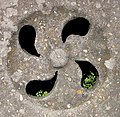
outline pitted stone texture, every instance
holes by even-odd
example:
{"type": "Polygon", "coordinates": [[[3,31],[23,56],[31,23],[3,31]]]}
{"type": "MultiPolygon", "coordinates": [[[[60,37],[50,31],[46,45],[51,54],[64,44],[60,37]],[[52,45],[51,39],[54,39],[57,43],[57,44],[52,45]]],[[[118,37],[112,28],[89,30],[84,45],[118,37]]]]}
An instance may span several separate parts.
{"type": "MultiPolygon", "coordinates": [[[[56,88],[56,92],[50,94],[59,94],[60,99],[57,100],[54,96],[53,102],[50,99],[41,103],[39,99],[37,103],[32,99],[27,99],[24,94],[22,102],[19,95],[18,90],[14,89],[9,77],[7,77],[6,70],[6,61],[5,63],[6,58],[2,58],[6,56],[7,50],[3,43],[2,43],[1,47],[3,51],[0,54],[0,113],[0,117],[60,117],[119,117],[120,109],[120,104],[119,106],[120,98],[120,61],[120,38],[119,40],[120,35],[119,31],[120,27],[120,0],[100,0],[102,1],[94,0],[77,0],[76,4],[74,3],[76,0],[46,0],[45,2],[50,4],[54,4],[56,6],[64,6],[68,9],[77,9],[81,12],[86,13],[87,17],[91,17],[93,23],[92,22],[91,32],[88,36],[88,40],[83,37],[84,43],[86,39],[86,44],[88,44],[90,48],[87,48],[83,45],[76,41],[76,46],[80,47],[84,47],[80,50],[74,47],[75,44],[71,41],[69,50],[71,51],[70,54],[73,57],[78,53],[80,57],[77,57],[84,59],[89,60],[96,63],[96,66],[100,66],[99,70],[101,79],[106,80],[103,86],[99,86],[88,102],[86,101],[82,104],[80,104],[81,98],[77,97],[74,100],[79,107],[73,109],[71,102],[66,98],[72,97],[76,97],[71,94],[70,95],[71,89],[70,87],[63,87],[60,82],[58,87],[56,88]],[[93,43],[89,44],[92,40],[96,41],[98,38],[98,34],[105,35],[107,41],[107,45],[104,41],[104,44],[110,49],[111,57],[107,57],[109,52],[100,52],[94,48],[102,49],[104,47],[100,43],[102,38],[99,38],[100,42],[93,43]],[[100,34],[100,30],[95,30],[97,29],[92,24],[99,25],[103,34],[100,34]],[[116,61],[115,66],[112,63],[113,69],[107,69],[111,67],[111,58],[116,61]],[[69,94],[65,95],[64,89],[68,89],[68,93],[69,94]],[[48,108],[61,109],[58,111],[52,110],[48,108]],[[70,109],[64,110],[70,103],[70,109]],[[83,52],[83,50],[87,50],[87,53],[83,52]],[[106,69],[110,71],[107,74],[106,69]],[[62,103],[64,107],[62,109],[62,103]],[[59,89],[62,87],[61,91],[59,89]],[[56,104],[53,103],[56,101],[56,104]],[[93,45],[95,46],[93,49],[93,45]],[[45,109],[45,107],[49,109],[45,109]]],[[[36,5],[35,0],[19,0],[18,4],[17,3],[18,0],[0,0],[0,19],[3,24],[0,30],[0,38],[4,37],[5,41],[4,42],[6,46],[6,39],[10,39],[8,36],[4,36],[3,32],[14,31],[14,27],[13,23],[10,23],[12,19],[6,20],[6,14],[2,15],[1,11],[2,12],[6,11],[2,9],[13,8],[18,9],[18,15],[13,17],[12,22],[20,22],[18,21],[32,12],[38,10],[37,3],[36,5]],[[5,22],[8,21],[10,25],[5,22]]],[[[29,60],[33,58],[23,58],[24,63],[21,66],[28,65],[28,72],[23,69],[24,73],[29,73],[35,77],[31,72],[33,68],[36,73],[36,68],[41,67],[38,69],[38,73],[41,72],[44,74],[43,68],[46,68],[47,64],[44,65],[44,66],[39,62],[44,61],[43,59],[35,63],[39,63],[41,64],[35,67],[33,61],[29,61],[29,60]],[[33,63],[29,68],[28,64],[33,63]],[[28,59],[29,62],[24,62],[28,59]]],[[[8,55],[8,59],[10,56],[12,60],[11,63],[12,67],[10,67],[11,71],[15,72],[19,69],[16,65],[22,63],[21,57],[23,56],[23,52],[20,56],[20,52],[15,56],[16,51],[14,50],[18,47],[14,46],[16,47],[12,47],[12,52],[8,55]],[[20,60],[17,63],[17,59],[20,60]]],[[[60,74],[59,78],[63,84],[69,77],[69,80],[71,85],[77,84],[76,78],[70,75],[75,73],[71,73],[72,69],[66,65],[67,70],[63,69],[63,73],[67,72],[67,74],[65,73],[65,80],[60,74]]],[[[61,14],[56,13],[59,10],[54,10],[56,14],[59,20],[53,19],[56,21],[60,22],[60,19],[65,19],[64,24],[67,20],[66,16],[62,16],[67,12],[63,9],[61,14]],[[61,16],[61,18],[58,17],[61,16]]],[[[45,5],[45,9],[42,7],[41,9],[45,11],[49,11],[51,5],[45,5]]],[[[47,56],[47,50],[43,44],[38,44],[38,48],[40,47],[44,49],[47,56]]],[[[54,35],[53,31],[56,30],[52,27],[54,23],[51,23],[51,20],[50,20],[51,28],[54,30],[49,33],[54,35]]],[[[27,82],[27,79],[29,79],[29,75],[25,80],[24,74],[23,76],[23,80],[20,81],[20,83],[23,81],[27,82]]],[[[58,26],[55,24],[59,32],[63,26],[58,26]]],[[[42,35],[38,34],[40,41],[42,40],[42,35]]],[[[12,37],[11,40],[16,40],[18,39],[12,37]]],[[[51,41],[51,45],[55,44],[54,41],[51,41]]],[[[40,14],[36,16],[42,17],[40,14]]],[[[79,93],[82,91],[78,90],[77,92],[79,93]]],[[[48,46],[49,47],[55,48],[53,46],[48,46]]],[[[40,27],[44,30],[43,26],[40,27]]],[[[69,84],[66,81],[65,84],[69,84]]],[[[75,107],[75,103],[72,104],[75,107]]],[[[58,33],[55,33],[56,34],[58,37],[58,33]]],[[[18,86],[17,82],[15,85],[18,86]]],[[[50,17],[47,19],[52,19],[50,17]]],[[[41,21],[36,19],[35,19],[37,21],[41,21]]],[[[38,33],[40,32],[38,28],[38,33]]],[[[41,32],[44,36],[43,32],[41,32]]],[[[46,39],[47,37],[43,38],[46,39]]],[[[41,7],[41,5],[38,6],[41,7]]],[[[70,15],[73,16],[73,14],[70,15]]],[[[86,96],[86,94],[83,95],[86,96]]]]}
{"type": "MultiPolygon", "coordinates": [[[[16,90],[17,90],[23,95],[23,99],[29,100],[29,104],[31,102],[42,107],[58,110],[63,109],[68,109],[66,104],[70,104],[70,108],[73,108],[78,106],[84,102],[84,101],[88,100],[91,95],[90,93],[85,90],[81,87],[80,83],[82,76],[81,70],[74,60],[74,57],[79,58],[74,52],[74,49],[72,52],[72,49],[76,48],[76,44],[74,39],[73,38],[73,42],[69,43],[70,42],[64,44],[62,43],[61,34],[63,27],[67,21],[69,21],[72,17],[73,16],[84,16],[81,14],[79,14],[79,12],[75,10],[76,11],[70,11],[63,7],[55,7],[51,12],[48,16],[48,14],[44,15],[41,11],[36,11],[21,21],[18,25],[18,29],[20,30],[21,27],[28,24],[34,26],[36,30],[36,40],[35,45],[38,52],[40,52],[41,56],[39,58],[34,56],[30,55],[21,49],[21,48],[18,41],[18,37],[19,31],[16,32],[12,37],[12,39],[10,42],[11,51],[7,54],[7,70],[10,78],[16,90]],[[65,66],[61,68],[60,68],[58,72],[57,80],[56,85],[49,96],[45,98],[45,100],[44,101],[39,99],[35,100],[34,99],[33,97],[27,95],[24,89],[26,85],[30,80],[34,80],[38,79],[43,80],[49,79],[54,76],[53,75],[55,72],[56,68],[51,67],[50,56],[50,55],[53,50],[57,51],[59,56],[61,56],[58,60],[57,66],[65,66]],[[76,93],[77,90],[81,90],[81,93],[79,94],[76,93]],[[21,71],[20,76],[17,75],[20,74],[16,71],[21,71]],[[72,48],[68,50],[66,47],[70,48],[72,48]],[[70,60],[67,60],[69,56],[70,60]],[[71,55],[75,55],[76,56],[71,56],[71,55]],[[60,59],[61,59],[61,58],[64,60],[59,60],[60,59]],[[14,78],[17,76],[17,79],[14,78]],[[86,93],[86,97],[84,96],[86,93]],[[62,49],[64,50],[59,50],[62,49]],[[68,63],[65,62],[67,61],[68,63]]],[[[79,50],[81,51],[80,45],[79,48],[76,49],[76,53],[79,53],[78,49],[79,50]]],[[[78,39],[78,45],[80,40],[81,39],[78,39]]]]}
{"type": "Polygon", "coordinates": [[[65,51],[61,49],[57,49],[53,51],[52,51],[50,55],[50,59],[53,66],[53,67],[58,68],[62,67],[66,65],[68,61],[68,56],[65,52],[65,51]]]}
{"type": "Polygon", "coordinates": [[[78,106],[90,99],[93,93],[94,95],[94,89],[99,89],[99,82],[96,86],[92,91],[86,90],[81,87],[81,81],[82,75],[81,70],[74,60],[87,60],[91,62],[97,69],[99,71],[101,84],[104,82],[108,72],[107,68],[104,65],[104,61],[110,59],[110,53],[107,46],[107,39],[103,35],[103,30],[98,26],[96,29],[96,23],[92,23],[92,19],[95,17],[90,16],[87,18],[92,24],[92,28],[95,30],[90,30],[89,34],[84,37],[76,36],[69,36],[64,44],[62,43],[61,34],[63,28],[66,23],[74,17],[86,17],[86,15],[76,10],[69,10],[63,7],[56,7],[52,9],[51,13],[46,15],[39,11],[36,11],[21,21],[18,25],[18,30],[23,26],[28,24],[33,26],[36,30],[36,40],[35,45],[38,52],[42,55],[38,58],[28,54],[22,50],[18,42],[18,31],[12,36],[12,40],[10,42],[11,51],[7,55],[7,61],[8,59],[7,67],[8,73],[15,88],[17,90],[23,95],[23,98],[29,100],[29,104],[31,102],[42,107],[58,110],[64,109],[68,109],[67,105],[70,104],[70,109],[78,106]],[[39,99],[34,101],[33,97],[29,97],[24,90],[26,85],[30,80],[34,80],[38,79],[43,80],[51,78],[55,72],[55,68],[51,67],[51,64],[58,67],[62,67],[58,72],[57,80],[55,88],[53,89],[51,93],[44,101],[39,99]],[[16,71],[21,71],[19,78],[18,76],[18,72],[16,71]],[[101,61],[98,62],[98,58],[101,58],[101,61]],[[87,50],[87,53],[83,52],[83,50],[87,50]],[[17,77],[17,79],[14,78],[17,77]],[[51,57],[51,62],[50,60],[51,57]]]}

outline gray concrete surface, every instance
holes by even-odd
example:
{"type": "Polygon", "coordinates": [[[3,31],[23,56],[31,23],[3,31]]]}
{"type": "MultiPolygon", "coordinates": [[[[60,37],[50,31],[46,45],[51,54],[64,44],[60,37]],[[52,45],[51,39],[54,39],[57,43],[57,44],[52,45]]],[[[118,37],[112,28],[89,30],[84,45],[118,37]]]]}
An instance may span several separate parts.
{"type": "Polygon", "coordinates": [[[120,26],[120,0],[51,0],[0,0],[0,117],[120,117],[120,71],[120,26]],[[59,74],[54,88],[50,94],[46,97],[42,99],[33,97],[26,94],[25,89],[25,85],[31,80],[36,79],[40,79],[42,80],[52,78],[56,70],[58,70],[59,74]],[[30,55],[22,50],[18,42],[18,33],[21,27],[26,24],[29,24],[35,27],[37,32],[36,43],[36,47],[38,51],[43,55],[39,58],[30,55]],[[90,22],[91,26],[89,31],[87,35],[83,37],[72,35],[68,37],[65,44],[62,43],[61,34],[63,27],[67,21],[76,16],[79,17],[83,17],[87,18],[90,22]],[[91,90],[87,90],[83,89],[80,85],[80,79],[82,75],[81,71],[78,66],[73,60],[86,60],[91,62],[96,67],[99,72],[99,80],[95,87],[91,90]],[[66,55],[60,54],[64,60],[58,60],[61,62],[55,63],[51,63],[51,60],[54,62],[53,58],[51,59],[51,52],[57,60],[55,53],[56,49],[62,49],[66,55]],[[52,67],[55,65],[62,66],[61,68],[52,67]],[[67,54],[68,58],[66,63],[65,59],[67,54]]]}

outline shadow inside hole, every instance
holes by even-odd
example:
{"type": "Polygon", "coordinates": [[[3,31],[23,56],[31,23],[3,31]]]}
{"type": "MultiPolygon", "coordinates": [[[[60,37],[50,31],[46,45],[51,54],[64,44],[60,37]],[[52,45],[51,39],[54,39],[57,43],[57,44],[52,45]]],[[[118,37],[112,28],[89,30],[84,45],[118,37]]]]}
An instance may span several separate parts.
{"type": "Polygon", "coordinates": [[[34,55],[38,57],[41,55],[39,53],[38,55],[37,49],[36,51],[35,44],[34,46],[36,36],[36,32],[34,27],[30,25],[25,25],[20,29],[19,34],[19,43],[22,49],[26,50],[26,51],[32,55],[34,55]]]}
{"type": "Polygon", "coordinates": [[[57,73],[58,73],[56,70],[54,77],[52,79],[48,80],[43,80],[45,81],[39,80],[33,80],[29,82],[26,86],[26,93],[30,95],[40,97],[47,96],[48,92],[49,94],[50,92],[53,88],[55,84],[57,77],[57,73]]]}
{"type": "Polygon", "coordinates": [[[62,39],[63,43],[66,42],[66,38],[70,35],[72,34],[75,35],[84,36],[88,33],[90,26],[90,24],[88,20],[82,17],[77,17],[79,18],[76,18],[72,20],[69,21],[64,27],[62,31],[62,39]]]}
{"type": "Polygon", "coordinates": [[[86,61],[80,61],[76,60],[75,62],[78,64],[82,71],[82,74],[81,85],[83,88],[90,89],[94,86],[96,82],[99,77],[99,74],[97,70],[90,62],[86,61]]]}

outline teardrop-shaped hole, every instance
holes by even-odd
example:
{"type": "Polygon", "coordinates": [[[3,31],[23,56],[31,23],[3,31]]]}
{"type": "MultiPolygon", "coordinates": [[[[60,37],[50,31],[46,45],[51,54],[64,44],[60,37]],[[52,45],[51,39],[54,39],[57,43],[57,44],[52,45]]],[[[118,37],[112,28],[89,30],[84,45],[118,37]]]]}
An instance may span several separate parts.
{"type": "Polygon", "coordinates": [[[29,53],[29,54],[34,55],[38,57],[41,55],[39,53],[38,55],[37,49],[36,51],[35,44],[34,46],[36,36],[36,32],[34,27],[30,25],[25,25],[20,29],[19,34],[19,43],[22,49],[23,49],[29,53]]]}
{"type": "Polygon", "coordinates": [[[66,38],[70,35],[72,34],[75,35],[84,36],[88,33],[90,26],[90,24],[88,20],[83,17],[76,17],[78,18],[74,18],[73,20],[68,21],[68,23],[63,27],[62,34],[62,39],[63,43],[66,42],[66,38]]]}
{"type": "Polygon", "coordinates": [[[29,95],[41,97],[46,96],[49,92],[50,94],[50,92],[53,88],[55,84],[57,77],[57,71],[56,70],[54,77],[52,79],[41,81],[43,80],[33,80],[29,82],[26,86],[26,93],[29,95]]]}
{"type": "Polygon", "coordinates": [[[99,74],[96,68],[94,67],[96,66],[91,65],[93,64],[87,61],[80,61],[76,60],[75,62],[78,64],[82,71],[82,74],[81,85],[83,88],[90,89],[94,86],[99,77],[99,74]]]}

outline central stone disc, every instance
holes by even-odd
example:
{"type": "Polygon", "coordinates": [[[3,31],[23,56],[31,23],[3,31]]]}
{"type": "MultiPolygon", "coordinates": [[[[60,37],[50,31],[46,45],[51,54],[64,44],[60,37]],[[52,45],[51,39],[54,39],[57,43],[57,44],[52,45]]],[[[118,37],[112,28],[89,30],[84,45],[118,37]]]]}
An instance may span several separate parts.
{"type": "Polygon", "coordinates": [[[56,68],[60,68],[66,65],[68,61],[68,56],[64,50],[60,49],[55,49],[55,50],[51,52],[50,57],[51,62],[52,66],[56,68]]]}

